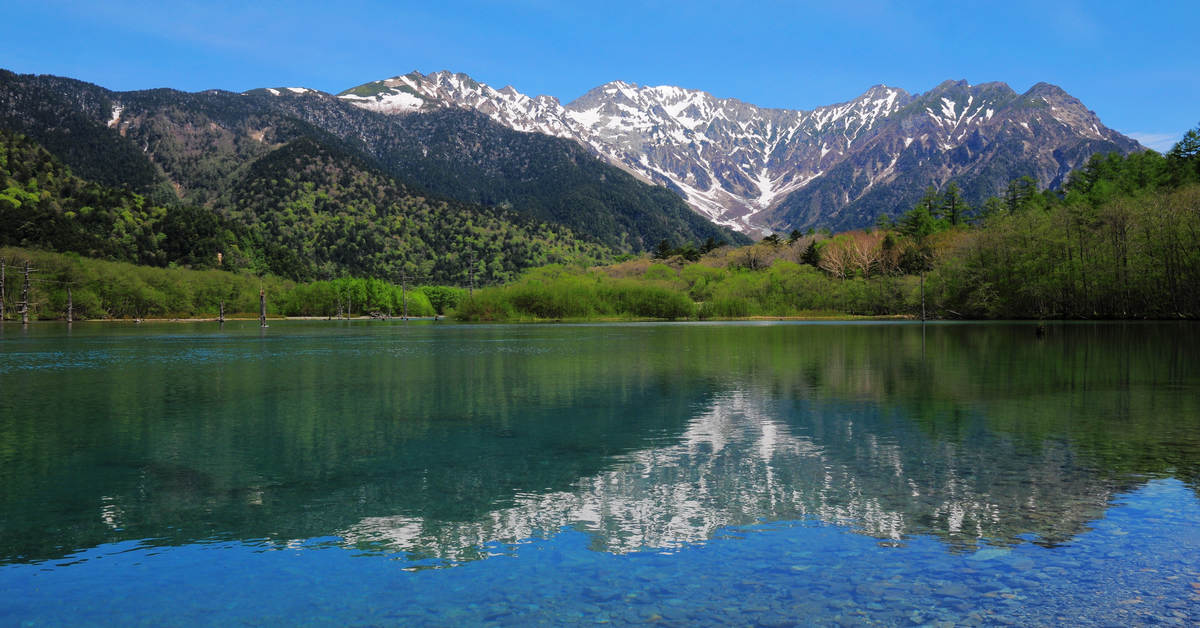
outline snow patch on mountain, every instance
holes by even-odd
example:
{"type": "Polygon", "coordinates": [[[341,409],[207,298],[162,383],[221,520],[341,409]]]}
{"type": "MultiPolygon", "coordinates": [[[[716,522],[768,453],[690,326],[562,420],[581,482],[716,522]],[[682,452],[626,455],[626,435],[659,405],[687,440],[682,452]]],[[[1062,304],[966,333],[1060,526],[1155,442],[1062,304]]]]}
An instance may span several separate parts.
{"type": "MultiPolygon", "coordinates": [[[[698,212],[717,223],[750,233],[772,232],[771,210],[850,156],[882,145],[871,141],[885,122],[918,98],[903,90],[879,85],[852,100],[807,111],[762,108],[734,99],[721,99],[705,92],[668,85],[643,86],[618,80],[599,86],[566,105],[549,96],[530,97],[509,86],[498,90],[462,74],[441,72],[425,75],[415,72],[351,89],[338,97],[358,107],[390,114],[406,114],[430,108],[459,107],[477,111],[512,129],[572,139],[645,181],[673,187],[698,212]]],[[[869,187],[895,177],[899,152],[908,149],[919,136],[923,146],[950,152],[991,122],[1016,95],[1005,84],[993,83],[972,87],[964,81],[948,81],[923,97],[914,112],[926,121],[915,122],[870,161],[877,165],[864,171],[869,187]]],[[[1077,101],[1055,87],[1039,84],[1024,97],[1033,100],[1036,91],[1054,119],[1080,135],[1098,139],[1118,137],[1091,117],[1075,112],[1077,101]]],[[[1014,120],[1032,134],[1027,118],[1014,120]]]]}
{"type": "Polygon", "coordinates": [[[426,103],[422,98],[403,91],[398,91],[374,96],[361,96],[353,94],[339,96],[364,109],[385,113],[403,113],[415,111],[421,108],[426,103]]]}

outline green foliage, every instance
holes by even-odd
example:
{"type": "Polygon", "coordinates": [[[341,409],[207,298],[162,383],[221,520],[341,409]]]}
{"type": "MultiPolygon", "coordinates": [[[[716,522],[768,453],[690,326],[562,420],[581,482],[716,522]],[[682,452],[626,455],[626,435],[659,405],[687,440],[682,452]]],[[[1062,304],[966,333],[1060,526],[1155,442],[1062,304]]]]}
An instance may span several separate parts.
{"type": "Polygon", "coordinates": [[[812,267],[778,259],[768,269],[757,271],[735,268],[717,268],[703,264],[687,264],[677,273],[664,265],[653,265],[641,278],[614,278],[600,271],[551,267],[535,270],[513,284],[478,291],[460,305],[457,314],[462,320],[549,320],[603,318],[717,318],[803,316],[836,313],[858,315],[882,315],[908,311],[919,304],[907,278],[882,277],[849,281],[837,280],[812,267]]]}
{"type": "Polygon", "coordinates": [[[258,269],[304,281],[345,273],[398,280],[402,275],[436,283],[488,284],[512,280],[525,268],[564,261],[604,259],[610,253],[602,247],[579,239],[565,228],[530,222],[498,209],[472,207],[449,201],[431,199],[414,193],[340,146],[301,138],[256,161],[226,197],[232,218],[254,235],[244,243],[244,248],[261,252],[253,264],[258,269]]]}
{"type": "MultiPolygon", "coordinates": [[[[976,226],[965,224],[951,185],[944,194],[931,187],[920,204],[902,217],[893,230],[843,233],[832,237],[762,243],[709,256],[699,263],[684,263],[677,258],[649,265],[635,277],[611,277],[600,271],[537,270],[514,284],[484,292],[465,303],[459,314],[469,320],[540,319],[657,316],[662,312],[648,306],[616,306],[615,289],[630,293],[636,284],[686,298],[696,318],[813,316],[816,312],[849,315],[915,315],[921,312],[922,280],[916,274],[925,273],[924,302],[934,317],[979,318],[1196,318],[1200,310],[1200,183],[1177,185],[1172,174],[1187,170],[1159,155],[1147,152],[1126,156],[1097,156],[1071,178],[1063,194],[1037,190],[1028,178],[1015,180],[1005,197],[987,202],[976,226]]],[[[682,304],[673,313],[685,316],[682,304]]]]}
{"type": "Polygon", "coordinates": [[[899,232],[913,239],[920,239],[942,230],[947,224],[935,218],[926,206],[918,206],[904,214],[898,222],[897,227],[899,232]]]}
{"type": "Polygon", "coordinates": [[[337,315],[361,316],[366,315],[402,316],[406,311],[408,316],[418,317],[435,315],[435,309],[424,292],[411,290],[376,279],[342,278],[329,281],[319,281],[295,286],[282,297],[282,313],[288,316],[304,316],[329,317],[337,315]]]}
{"type": "Polygon", "coordinates": [[[424,294],[426,298],[430,303],[437,315],[445,315],[447,311],[454,310],[458,304],[468,293],[466,289],[443,286],[422,286],[419,290],[424,294]]]}
{"type": "Polygon", "coordinates": [[[1169,150],[1166,156],[1167,162],[1168,175],[1173,185],[1179,185],[1189,182],[1200,182],[1200,125],[1196,128],[1189,130],[1180,141],[1169,150]]]}
{"type": "Polygon", "coordinates": [[[646,318],[669,319],[688,318],[694,315],[695,306],[687,296],[654,280],[637,280],[612,278],[600,272],[559,266],[550,266],[532,271],[515,283],[481,290],[461,302],[456,313],[463,320],[558,319],[603,317],[614,318],[646,318]]]}
{"type": "Polygon", "coordinates": [[[697,261],[704,254],[726,245],[724,241],[717,241],[710,237],[698,248],[690,242],[678,247],[673,247],[668,240],[662,240],[651,252],[651,258],[663,260],[673,257],[679,257],[687,261],[697,261]]]}
{"type": "Polygon", "coordinates": [[[1200,186],[1192,185],[1175,190],[1163,189],[1130,197],[1118,196],[1097,205],[1086,202],[1061,202],[1044,211],[993,217],[978,234],[935,269],[932,292],[939,294],[936,300],[963,315],[973,317],[1164,318],[1200,316],[1200,186]]]}
{"type": "Polygon", "coordinates": [[[254,162],[218,204],[231,208],[226,213],[193,205],[152,206],[137,194],[83,181],[30,139],[0,130],[0,245],[43,248],[152,266],[181,265],[197,268],[243,269],[305,281],[351,275],[400,279],[401,275],[427,282],[487,285],[515,278],[524,268],[569,260],[603,260],[611,254],[606,248],[580,239],[564,228],[536,223],[497,210],[426,198],[408,190],[340,146],[301,138],[254,162]]]}
{"type": "Polygon", "coordinates": [[[160,266],[173,262],[201,268],[216,266],[218,251],[234,251],[237,227],[209,210],[191,206],[162,207],[149,205],[141,195],[81,180],[30,138],[0,130],[0,246],[36,247],[78,253],[86,256],[160,266]]]}
{"type": "Polygon", "coordinates": [[[75,319],[216,316],[222,300],[227,313],[257,313],[259,286],[267,290],[269,312],[273,315],[279,314],[289,292],[296,287],[294,283],[274,277],[261,278],[247,273],[234,273],[216,270],[193,270],[178,268],[158,268],[29,249],[0,248],[0,257],[6,264],[5,298],[7,314],[12,317],[17,296],[12,287],[19,285],[14,269],[28,259],[37,271],[33,276],[31,301],[35,317],[43,319],[64,318],[67,308],[67,287],[71,288],[71,298],[75,319]]]}
{"type": "Polygon", "coordinates": [[[436,310],[428,294],[443,294],[441,306],[446,309],[463,290],[442,286],[426,286],[416,291],[376,279],[346,278],[308,283],[299,283],[269,275],[262,277],[248,273],[139,266],[128,263],[85,258],[77,255],[13,248],[0,248],[0,258],[6,266],[4,299],[7,317],[15,316],[20,284],[19,269],[27,259],[37,271],[32,280],[31,300],[34,316],[43,319],[60,319],[65,317],[68,301],[67,288],[71,288],[71,303],[75,319],[202,317],[216,317],[223,301],[227,315],[257,315],[260,286],[267,292],[269,315],[329,317],[340,314],[401,316],[407,299],[408,316],[433,316],[436,310]]]}

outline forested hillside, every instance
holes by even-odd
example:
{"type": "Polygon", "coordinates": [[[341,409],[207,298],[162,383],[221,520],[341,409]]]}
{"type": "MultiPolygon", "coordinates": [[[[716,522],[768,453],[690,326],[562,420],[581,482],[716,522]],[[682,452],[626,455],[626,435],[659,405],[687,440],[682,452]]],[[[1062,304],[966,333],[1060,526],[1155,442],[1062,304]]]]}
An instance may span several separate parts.
{"type": "Polygon", "coordinates": [[[750,242],[746,237],[717,226],[692,211],[679,195],[661,186],[646,185],[624,171],[597,159],[574,141],[508,129],[477,112],[458,109],[446,109],[396,119],[394,141],[379,159],[397,174],[437,194],[469,202],[502,207],[536,220],[569,226],[576,233],[596,235],[597,240],[619,251],[647,251],[664,239],[679,242],[702,242],[709,238],[741,244],[750,242]]]}
{"type": "Polygon", "coordinates": [[[554,262],[601,260],[612,254],[603,246],[580,239],[564,228],[521,219],[500,210],[430,199],[411,192],[335,142],[324,144],[308,138],[293,141],[257,160],[235,178],[219,204],[225,211],[187,204],[153,205],[143,195],[82,180],[31,139],[0,130],[0,245],[38,248],[151,266],[183,265],[195,268],[218,267],[303,280],[358,275],[398,280],[402,276],[439,283],[482,285],[510,280],[522,269],[554,262]]]}
{"type": "Polygon", "coordinates": [[[39,145],[24,136],[0,130],[0,245],[29,247],[72,252],[91,257],[127,261],[139,264],[161,266],[171,263],[200,267],[215,266],[219,250],[231,253],[237,250],[240,228],[212,211],[194,206],[178,205],[169,207],[152,205],[141,195],[81,179],[39,145]]]}
{"type": "Polygon", "coordinates": [[[397,280],[404,276],[442,283],[493,283],[511,280],[524,268],[568,261],[596,261],[612,254],[602,246],[580,239],[565,228],[527,220],[501,210],[434,199],[415,194],[345,149],[306,138],[295,140],[253,163],[221,200],[233,221],[245,226],[254,250],[266,255],[251,265],[266,267],[281,275],[303,280],[334,277],[344,273],[397,280]]]}
{"type": "Polygon", "coordinates": [[[0,70],[0,128],[29,136],[85,179],[141,194],[150,205],[192,205],[225,212],[229,193],[256,161],[294,140],[307,139],[333,147],[406,186],[469,205],[493,206],[507,216],[564,226],[578,237],[624,252],[645,251],[663,239],[700,242],[708,238],[743,243],[750,241],[693,213],[675,193],[642,182],[566,140],[514,131],[473,112],[443,112],[431,117],[394,118],[358,108],[328,94],[309,90],[254,90],[246,95],[216,90],[193,93],[162,89],[118,93],[72,79],[49,76],[19,75],[0,70]]]}
{"type": "Polygon", "coordinates": [[[140,147],[127,139],[116,129],[104,124],[115,108],[111,93],[97,86],[80,81],[50,76],[18,75],[0,68],[0,129],[25,135],[44,147],[83,178],[113,187],[123,187],[143,194],[159,190],[166,194],[171,193],[166,180],[140,147]]]}

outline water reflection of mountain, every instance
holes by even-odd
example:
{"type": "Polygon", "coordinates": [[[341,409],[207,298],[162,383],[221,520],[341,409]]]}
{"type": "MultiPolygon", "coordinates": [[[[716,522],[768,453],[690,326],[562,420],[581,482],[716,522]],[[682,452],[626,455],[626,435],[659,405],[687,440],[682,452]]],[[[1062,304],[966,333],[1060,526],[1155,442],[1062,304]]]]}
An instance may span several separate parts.
{"type": "Polygon", "coordinates": [[[992,544],[1018,541],[1019,535],[1033,535],[1042,543],[1059,543],[1084,530],[1087,522],[1101,516],[1113,494],[1133,488],[1136,480],[1111,478],[1083,465],[1067,442],[1048,442],[1033,450],[1007,438],[988,435],[965,446],[935,442],[902,417],[869,406],[823,403],[784,404],[736,391],[716,398],[709,409],[693,418],[677,443],[623,454],[604,472],[579,480],[570,490],[520,494],[513,504],[474,521],[446,522],[401,515],[366,518],[338,533],[351,544],[456,560],[477,556],[477,548],[492,542],[514,542],[571,525],[593,533],[596,550],[626,552],[649,548],[671,548],[712,538],[721,528],[765,521],[814,520],[845,525],[880,538],[898,541],[911,534],[934,534],[963,549],[986,539],[992,544]]]}
{"type": "Polygon", "coordinates": [[[1032,342],[1029,327],[1014,326],[817,326],[784,325],[557,328],[468,328],[459,334],[436,330],[396,342],[373,333],[332,338],[318,334],[262,345],[229,338],[198,349],[182,364],[164,369],[170,350],[141,345],[127,350],[130,357],[73,369],[30,368],[5,374],[14,385],[0,409],[0,554],[7,562],[52,557],[108,541],[151,538],[165,544],[209,538],[286,540],[339,535],[356,545],[455,560],[477,557],[483,544],[516,540],[571,524],[593,532],[597,549],[618,552],[702,541],[724,526],[806,517],[844,524],[887,540],[924,532],[965,548],[984,538],[1008,542],[1029,533],[1050,544],[1068,539],[1104,511],[1110,496],[1149,476],[1171,474],[1195,486],[1200,466],[1196,334],[1179,334],[1177,325],[1055,327],[1046,342],[1032,342]],[[57,394],[21,396],[37,377],[57,394]]]}

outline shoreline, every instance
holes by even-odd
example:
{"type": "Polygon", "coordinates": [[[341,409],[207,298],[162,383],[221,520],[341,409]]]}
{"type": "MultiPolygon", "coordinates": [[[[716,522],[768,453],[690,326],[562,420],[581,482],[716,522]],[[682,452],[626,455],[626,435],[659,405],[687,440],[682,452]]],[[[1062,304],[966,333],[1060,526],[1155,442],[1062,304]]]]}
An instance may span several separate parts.
{"type": "MultiPolygon", "coordinates": [[[[266,322],[309,321],[346,322],[365,321],[389,322],[394,321],[443,321],[470,324],[535,324],[558,323],[568,324],[587,323],[616,323],[625,322],[634,323],[657,322],[740,322],[804,321],[919,320],[909,315],[892,315],[862,316],[858,315],[717,317],[702,319],[678,319],[607,317],[549,319],[535,318],[526,318],[502,320],[461,320],[442,315],[434,317],[399,317],[377,318],[366,316],[333,318],[313,316],[279,317],[267,317],[266,322]]],[[[223,323],[216,318],[198,317],[174,318],[144,318],[140,319],[118,318],[90,319],[75,320],[70,323],[140,324],[145,323],[223,323]]],[[[258,322],[258,316],[226,317],[223,322],[258,322]]],[[[29,324],[58,323],[68,323],[63,319],[44,320],[31,320],[29,324]]],[[[20,321],[4,320],[0,324],[22,325],[20,321]]]]}
{"type": "MultiPolygon", "coordinates": [[[[150,323],[209,323],[236,322],[255,322],[259,321],[259,316],[228,316],[222,321],[215,317],[191,317],[145,318],[138,319],[126,318],[113,318],[79,319],[70,321],[71,324],[78,323],[129,323],[133,324],[150,323]]],[[[360,316],[348,318],[342,317],[307,316],[281,317],[267,317],[266,322],[295,321],[327,321],[331,322],[342,321],[386,321],[399,320],[418,321],[451,320],[444,316],[422,317],[411,316],[406,319],[401,316],[378,318],[367,316],[360,316]]],[[[66,319],[42,319],[31,320],[29,324],[42,323],[67,323],[66,319]]],[[[2,320],[0,324],[10,323],[18,325],[23,324],[18,320],[2,320]]]]}
{"type": "MultiPolygon", "coordinates": [[[[920,317],[904,314],[888,315],[815,314],[805,315],[692,318],[673,319],[626,317],[548,318],[518,318],[502,320],[461,320],[445,315],[420,317],[412,316],[406,318],[399,316],[380,318],[365,316],[335,318],[319,316],[269,317],[266,322],[311,321],[348,322],[364,321],[369,322],[415,321],[444,322],[467,324],[573,324],[596,323],[651,323],[758,322],[825,322],[902,321],[921,322],[920,317]]],[[[1125,319],[1113,318],[1084,319],[1054,318],[1043,319],[1027,318],[1011,319],[927,318],[924,322],[997,322],[1001,321],[1060,322],[1196,322],[1190,318],[1129,318],[1125,319]]],[[[136,324],[147,323],[223,323],[214,317],[173,317],[169,318],[146,318],[140,319],[118,318],[88,319],[75,320],[70,323],[136,324]]],[[[258,322],[258,316],[236,316],[225,318],[224,322],[258,322]]],[[[29,324],[68,323],[64,319],[43,320],[31,320],[29,324]]],[[[0,320],[0,324],[23,325],[19,320],[0,320]]]]}

